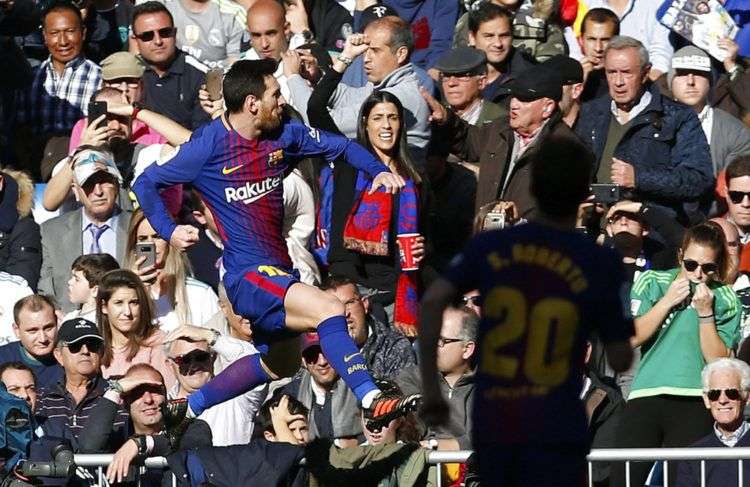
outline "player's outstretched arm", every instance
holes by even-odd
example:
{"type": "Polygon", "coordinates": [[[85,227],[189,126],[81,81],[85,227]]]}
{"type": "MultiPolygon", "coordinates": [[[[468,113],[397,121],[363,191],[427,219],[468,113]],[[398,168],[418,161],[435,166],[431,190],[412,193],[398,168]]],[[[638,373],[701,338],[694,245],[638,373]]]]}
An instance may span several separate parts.
{"type": "Polygon", "coordinates": [[[420,415],[427,424],[433,425],[442,424],[448,419],[448,407],[441,394],[438,380],[437,357],[437,349],[444,311],[457,296],[458,290],[451,282],[439,277],[426,291],[421,302],[419,318],[420,342],[420,366],[423,389],[422,411],[420,415]]]}

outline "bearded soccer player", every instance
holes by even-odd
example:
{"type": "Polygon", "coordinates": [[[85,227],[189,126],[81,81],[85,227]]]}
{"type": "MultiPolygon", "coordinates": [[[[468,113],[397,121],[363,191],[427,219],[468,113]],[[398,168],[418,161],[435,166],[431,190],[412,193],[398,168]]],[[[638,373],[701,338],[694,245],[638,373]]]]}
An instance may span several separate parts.
{"type": "Polygon", "coordinates": [[[439,337],[442,313],[446,306],[465,292],[478,288],[483,314],[477,342],[478,364],[473,415],[474,433],[473,440],[481,477],[498,486],[582,486],[588,449],[587,421],[581,399],[585,341],[594,330],[605,344],[610,365],[617,371],[626,370],[633,356],[628,339],[634,332],[632,320],[624,307],[625,292],[624,271],[615,251],[595,244],[594,240],[574,231],[577,208],[588,195],[593,158],[578,139],[557,136],[546,139],[532,157],[531,192],[537,202],[537,215],[527,224],[481,233],[454,259],[442,278],[437,279],[423,297],[420,319],[421,361],[423,388],[422,417],[429,423],[440,424],[448,411],[437,382],[436,347],[440,338],[446,347],[454,337],[439,337]]]}
{"type": "MultiPolygon", "coordinates": [[[[179,183],[192,183],[212,213],[224,245],[223,264],[226,271],[223,281],[235,312],[253,322],[254,339],[260,350],[267,350],[267,344],[296,333],[317,331],[323,353],[353,392],[374,421],[387,421],[416,407],[420,395],[401,397],[381,394],[366,368],[364,358],[348,334],[344,305],[334,296],[300,282],[293,268],[282,233],[284,173],[297,159],[317,154],[330,161],[340,157],[372,177],[371,191],[381,190],[395,194],[405,182],[360,146],[346,138],[322,132],[282,117],[284,101],[274,74],[276,67],[273,60],[243,61],[235,62],[224,78],[223,92],[227,113],[195,131],[190,141],[178,147],[170,154],[163,152],[157,162],[147,167],[135,180],[133,188],[149,221],[159,234],[177,248],[184,249],[198,241],[198,229],[188,225],[176,225],[169,216],[158,194],[160,188],[179,183]]],[[[269,363],[256,354],[239,359],[199,390],[187,397],[188,415],[196,416],[209,407],[241,394],[259,384],[277,378],[269,363]]]]}

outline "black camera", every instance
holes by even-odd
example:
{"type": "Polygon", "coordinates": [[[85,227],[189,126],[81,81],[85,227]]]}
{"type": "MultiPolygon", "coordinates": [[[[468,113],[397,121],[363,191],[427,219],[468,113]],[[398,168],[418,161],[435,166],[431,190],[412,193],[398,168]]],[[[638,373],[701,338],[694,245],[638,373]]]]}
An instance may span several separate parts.
{"type": "Polygon", "coordinates": [[[53,447],[51,453],[53,461],[47,462],[39,462],[26,460],[22,460],[16,467],[2,482],[1,487],[27,487],[35,485],[33,479],[39,477],[46,477],[67,478],[72,477],[75,473],[75,467],[73,450],[69,444],[63,443],[53,447]]]}

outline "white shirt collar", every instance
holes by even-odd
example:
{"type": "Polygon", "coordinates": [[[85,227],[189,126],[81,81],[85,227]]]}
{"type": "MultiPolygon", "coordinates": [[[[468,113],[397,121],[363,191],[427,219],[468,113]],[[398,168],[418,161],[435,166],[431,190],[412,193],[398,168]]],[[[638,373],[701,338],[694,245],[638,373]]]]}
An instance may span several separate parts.
{"type": "MultiPolygon", "coordinates": [[[[636,105],[630,110],[629,115],[628,122],[632,120],[644,110],[648,106],[652,99],[652,94],[648,91],[644,91],[640,99],[636,105]]],[[[620,124],[628,123],[626,122],[622,122],[619,117],[619,114],[616,103],[613,99],[611,102],[611,111],[620,124]]]]}
{"type": "Polygon", "coordinates": [[[743,421],[739,428],[730,434],[725,436],[718,428],[717,423],[714,423],[714,432],[719,440],[725,445],[729,447],[734,447],[740,440],[750,428],[750,424],[745,421],[743,421]]]}

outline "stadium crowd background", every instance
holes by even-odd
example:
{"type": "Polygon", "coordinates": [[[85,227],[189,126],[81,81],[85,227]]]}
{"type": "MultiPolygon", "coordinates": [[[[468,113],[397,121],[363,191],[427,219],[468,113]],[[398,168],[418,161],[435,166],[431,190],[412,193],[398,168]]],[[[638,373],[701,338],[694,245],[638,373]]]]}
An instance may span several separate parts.
{"type": "MultiPolygon", "coordinates": [[[[727,447],[749,441],[741,415],[750,387],[750,372],[734,362],[729,385],[711,386],[701,372],[708,363],[726,356],[750,361],[750,245],[750,85],[747,1],[722,2],[741,30],[735,39],[720,38],[721,62],[658,23],[653,0],[384,0],[173,0],[137,2],[126,0],[0,1],[0,64],[5,68],[0,89],[0,380],[10,393],[28,401],[39,423],[35,441],[42,459],[46,440],[65,439],[80,453],[116,453],[106,476],[113,482],[134,476],[129,467],[137,457],[187,451],[194,447],[248,444],[254,438],[299,445],[325,438],[341,448],[342,461],[353,461],[357,445],[418,444],[425,449],[472,449],[472,411],[482,298],[471,292],[444,313],[438,348],[441,387],[450,405],[450,420],[440,428],[428,426],[414,412],[372,432],[354,396],[329,364],[314,333],[289,346],[301,366],[293,378],[270,383],[211,408],[189,423],[169,424],[163,405],[192,393],[240,357],[255,353],[252,323],[235,313],[222,283],[222,228],[196,190],[188,185],[165,188],[160,195],[176,221],[199,227],[199,242],[184,252],[157,236],[129,187],[146,167],[225,111],[218,74],[241,60],[272,59],[284,104],[283,113],[312,127],[355,139],[407,182],[407,190],[379,205],[380,235],[362,234],[356,226],[364,175],[352,167],[315,158],[301,160],[285,177],[225,189],[226,201],[253,202],[283,183],[284,235],[290,257],[303,282],[321,287],[344,303],[349,331],[381,389],[419,393],[417,304],[422,292],[476,233],[533,219],[537,208],[529,190],[531,155],[550,137],[581,141],[596,162],[593,196],[580,207],[577,230],[620,252],[628,278],[628,307],[637,320],[632,344],[640,357],[627,372],[614,373],[596,336],[590,337],[582,393],[593,447],[688,446],[713,434],[727,447]]],[[[593,478],[602,485],[625,485],[619,468],[596,465],[593,478]]],[[[472,479],[471,463],[436,473],[457,484],[472,479]]],[[[633,479],[644,483],[652,465],[637,466],[633,479]]],[[[397,485],[407,470],[394,468],[389,485],[397,485]]],[[[69,485],[94,482],[81,470],[69,485]]],[[[695,474],[686,464],[679,472],[683,479],[695,474]]]]}

